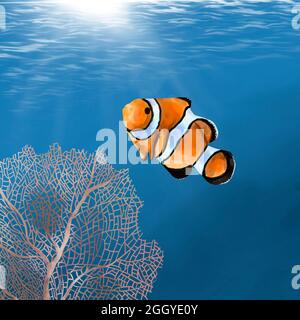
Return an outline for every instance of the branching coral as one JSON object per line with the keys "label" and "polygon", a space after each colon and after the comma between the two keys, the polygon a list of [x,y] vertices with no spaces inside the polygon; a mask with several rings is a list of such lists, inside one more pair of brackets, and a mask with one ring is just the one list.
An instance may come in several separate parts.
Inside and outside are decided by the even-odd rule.
{"label": "branching coral", "polygon": [[138,225],[138,212],[142,205],[126,170],[117,171],[103,160],[103,156],[74,150],[62,152],[60,145],[52,145],[48,153],[38,154],[30,147],[25,147],[19,154],[0,162],[0,262],[2,273],[2,287],[0,291],[1,299],[123,299],[145,299],[151,290],[163,257],[162,253],[156,242],[143,241]]}

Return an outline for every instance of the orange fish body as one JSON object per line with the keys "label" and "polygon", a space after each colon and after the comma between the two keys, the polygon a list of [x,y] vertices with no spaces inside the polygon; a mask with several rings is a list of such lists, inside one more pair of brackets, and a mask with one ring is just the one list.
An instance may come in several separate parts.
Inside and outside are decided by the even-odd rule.
{"label": "orange fish body", "polygon": [[151,159],[155,158],[175,177],[180,179],[192,174],[192,172],[196,172],[204,177],[209,183],[216,184],[222,184],[228,182],[231,178],[234,172],[235,164],[234,158],[230,152],[213,148],[208,145],[218,137],[218,132],[214,123],[207,119],[194,115],[191,110],[191,101],[186,98],[161,98],[157,99],[137,99],[126,105],[123,110],[123,119],[129,135],[134,145],[139,151],[142,160],[146,160],[149,153]]}

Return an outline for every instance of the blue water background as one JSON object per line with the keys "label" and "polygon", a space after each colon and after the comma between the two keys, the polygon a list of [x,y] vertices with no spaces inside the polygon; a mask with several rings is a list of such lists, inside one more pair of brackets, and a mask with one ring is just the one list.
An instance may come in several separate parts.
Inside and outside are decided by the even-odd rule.
{"label": "blue water background", "polygon": [[299,167],[300,143],[299,121],[300,117],[300,32],[291,27],[293,2],[265,2],[170,1],[153,3],[136,3],[129,6],[126,16],[95,19],[83,14],[71,12],[61,5],[26,5],[6,4],[7,16],[7,31],[0,33],[0,133],[0,158],[7,157],[17,152],[26,144],[30,144],[39,152],[45,152],[50,144],[57,142],[65,149],[75,147],[95,151],[99,145],[96,141],[96,132],[103,127],[118,130],[122,107],[136,97],[163,97],[186,96],[192,100],[195,113],[211,119],[217,124],[221,135],[214,145],[234,152],[237,163],[236,177],[229,184],[219,187],[211,186],[197,176],[178,182],[160,166],[128,165],[118,167],[128,167],[139,194],[145,204],[140,213],[140,226],[146,239],[158,241],[165,254],[165,262],[149,298],[158,299],[243,299],[300,298],[300,293],[291,288],[291,267],[300,263],[300,173]]}

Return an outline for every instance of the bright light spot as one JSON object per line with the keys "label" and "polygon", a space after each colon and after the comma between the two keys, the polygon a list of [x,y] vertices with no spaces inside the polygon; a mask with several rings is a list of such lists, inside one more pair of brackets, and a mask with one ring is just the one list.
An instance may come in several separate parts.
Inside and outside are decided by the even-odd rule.
{"label": "bright light spot", "polygon": [[99,16],[112,16],[120,14],[124,9],[125,4],[129,2],[128,0],[72,0],[59,0],[63,3],[62,4],[66,5],[71,8],[87,14]]}

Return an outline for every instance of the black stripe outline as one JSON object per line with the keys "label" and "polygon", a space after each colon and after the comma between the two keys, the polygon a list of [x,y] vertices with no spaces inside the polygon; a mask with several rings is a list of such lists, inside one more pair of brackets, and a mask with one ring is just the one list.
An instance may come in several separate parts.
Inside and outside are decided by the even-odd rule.
{"label": "black stripe outline", "polygon": [[[147,127],[140,130],[147,130],[149,127],[152,121],[154,116],[154,112],[151,104],[148,100],[144,98],[143,101],[147,103],[147,105],[151,108],[152,112],[151,119]],[[161,121],[161,107],[157,99],[154,99],[156,102],[159,108],[159,121],[157,126],[155,130],[153,131],[155,131],[159,128]],[[136,138],[133,134],[134,139],[138,140],[139,141],[144,141],[152,137],[152,133],[148,138],[142,139]],[[128,132],[135,131],[133,130],[132,130]]]}
{"label": "black stripe outline", "polygon": [[[211,184],[216,185],[224,184],[225,183],[231,180],[232,177],[235,170],[235,168],[236,164],[232,153],[228,151],[222,150],[220,150],[215,153],[207,160],[203,169],[203,171],[202,175],[205,180]],[[214,178],[210,178],[205,175],[205,169],[210,160],[217,154],[222,152],[224,154],[227,161],[227,168],[225,172],[220,176]]]}
{"label": "black stripe outline", "polygon": [[[180,123],[181,123],[185,116],[187,112],[187,111],[190,107],[189,105],[184,111],[184,112],[180,120],[169,130],[169,135],[173,129],[174,130]],[[159,157],[163,154],[164,150],[163,149],[157,157]],[[189,129],[190,128],[188,128],[181,138],[184,136]],[[166,161],[168,159],[167,157]],[[175,149],[177,146],[176,144],[176,146]]]}

